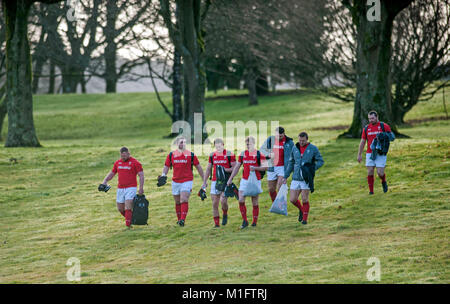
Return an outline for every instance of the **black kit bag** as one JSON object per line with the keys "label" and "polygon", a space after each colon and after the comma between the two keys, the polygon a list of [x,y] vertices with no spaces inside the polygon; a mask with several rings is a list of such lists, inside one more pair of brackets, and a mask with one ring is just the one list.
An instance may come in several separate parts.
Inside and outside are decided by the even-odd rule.
{"label": "black kit bag", "polygon": [[149,202],[145,197],[145,195],[136,195],[133,201],[132,226],[133,225],[149,225],[147,224],[148,218],[148,210]]}

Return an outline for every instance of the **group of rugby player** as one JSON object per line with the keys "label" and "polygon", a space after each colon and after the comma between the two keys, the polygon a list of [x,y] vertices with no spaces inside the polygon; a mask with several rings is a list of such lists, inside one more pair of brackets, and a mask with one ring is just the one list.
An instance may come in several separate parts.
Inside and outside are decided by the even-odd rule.
{"label": "group of rugby player", "polygon": [[[184,227],[189,207],[188,201],[192,191],[193,183],[193,167],[196,168],[203,182],[202,187],[204,191],[208,186],[208,179],[212,173],[210,193],[212,201],[212,211],[215,229],[220,226],[219,202],[222,208],[222,225],[226,225],[228,221],[228,198],[224,191],[217,190],[217,166],[222,166],[229,175],[227,186],[231,186],[242,165],[243,171],[239,186],[239,208],[243,222],[239,228],[243,229],[249,226],[245,201],[250,176],[252,175],[261,194],[261,187],[262,171],[267,171],[268,188],[272,202],[276,199],[278,189],[286,182],[292,172],[293,174],[290,190],[289,201],[300,210],[298,219],[303,225],[307,224],[310,206],[309,201],[309,194],[314,190],[312,182],[316,171],[325,163],[317,147],[309,142],[307,132],[301,132],[298,136],[298,141],[295,145],[292,138],[286,136],[284,128],[278,127],[275,131],[275,135],[269,137],[258,151],[255,146],[255,138],[249,135],[245,140],[246,150],[241,153],[238,158],[224,147],[224,142],[220,137],[214,140],[215,151],[210,155],[205,175],[196,155],[186,149],[186,138],[178,137],[176,141],[177,149],[167,155],[162,173],[158,178],[167,177],[169,169],[173,168],[172,187],[172,194],[174,199],[178,225]],[[101,185],[105,185],[118,173],[117,209],[125,218],[126,227],[131,227],[132,211],[133,200],[136,195],[137,187],[136,175],[140,178],[138,194],[143,195],[144,177],[142,165],[130,155],[128,148],[124,147],[120,150],[121,158],[115,162],[112,170],[103,181]],[[387,185],[384,170],[386,162],[386,156],[379,155],[380,159],[370,160],[370,146],[377,133],[382,132],[376,111],[370,111],[369,116],[369,132],[363,132],[358,157],[360,163],[362,149],[368,140],[368,150],[366,156],[366,165],[368,169],[368,182],[371,195],[373,192],[373,175],[375,166],[383,186],[383,191],[387,193]],[[252,227],[257,225],[259,214],[258,194],[250,196],[253,208]],[[388,125],[384,123],[384,127],[387,132],[391,131]],[[305,170],[308,164],[310,171]]]}

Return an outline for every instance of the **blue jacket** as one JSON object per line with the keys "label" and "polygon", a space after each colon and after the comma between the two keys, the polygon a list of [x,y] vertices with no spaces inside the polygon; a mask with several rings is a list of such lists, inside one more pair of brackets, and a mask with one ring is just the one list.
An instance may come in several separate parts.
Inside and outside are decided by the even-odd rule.
{"label": "blue jacket", "polygon": [[[380,122],[381,127],[383,132],[377,134],[376,138],[373,140],[371,145],[370,146],[372,152],[370,156],[370,159],[375,160],[378,154],[379,155],[385,155],[387,154],[389,149],[390,143],[391,142],[395,140],[395,136],[393,132],[386,132],[384,127],[384,123]],[[362,132],[366,132],[366,139],[367,137],[367,125]]]}
{"label": "blue jacket", "polygon": [[284,177],[287,179],[293,171],[293,180],[300,181],[305,181],[309,186],[312,193],[315,187],[313,186],[315,171],[324,165],[324,161],[317,147],[310,143],[304,152],[303,156],[301,156],[298,142],[291,152],[289,159],[287,168],[285,171]]}
{"label": "blue jacket", "polygon": [[[271,135],[273,136],[269,136],[259,149],[262,154],[268,159],[268,163],[269,167],[267,171],[272,172],[274,171],[273,161],[270,157],[270,153],[272,152],[273,143],[275,142],[275,136]],[[284,148],[284,170],[286,171],[288,165],[288,161],[293,147],[295,145],[291,137],[285,136],[286,139],[283,146]]]}

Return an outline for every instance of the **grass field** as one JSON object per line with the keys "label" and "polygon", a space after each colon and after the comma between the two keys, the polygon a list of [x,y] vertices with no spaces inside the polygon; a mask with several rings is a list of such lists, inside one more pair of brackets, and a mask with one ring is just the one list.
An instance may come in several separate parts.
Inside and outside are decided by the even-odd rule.
{"label": "grass field", "polygon": [[[353,105],[340,103],[324,95],[303,91],[296,94],[261,98],[258,106],[248,108],[246,98],[219,99],[206,102],[206,118],[223,122],[230,120],[278,120],[291,137],[303,129],[309,133],[311,142],[319,147],[326,162],[316,175],[316,192],[310,196],[311,208],[308,226],[297,223],[297,209],[289,204],[287,217],[269,213],[270,200],[265,179],[260,200],[259,226],[240,231],[241,217],[236,199],[231,201],[228,226],[213,230],[210,197],[203,202],[196,195],[192,195],[185,228],[177,226],[170,184],[157,189],[156,180],[170,147],[170,140],[163,137],[170,132],[170,122],[152,93],[35,96],[35,123],[42,148],[0,148],[0,283],[66,283],[67,261],[72,256],[81,261],[81,283],[369,283],[365,273],[372,266],[365,264],[370,257],[378,257],[381,267],[381,283],[450,283],[450,120],[439,120],[420,123],[399,129],[411,139],[398,139],[392,144],[388,159],[387,176],[390,192],[383,194],[380,181],[376,180],[375,195],[368,197],[365,166],[356,162],[358,140],[336,140],[342,130],[316,129],[350,124]],[[97,187],[119,156],[118,149],[123,145],[128,146],[133,154],[143,165],[146,177],[145,192],[150,202],[149,227],[136,226],[131,230],[125,229],[123,217],[116,211],[114,187],[109,193],[98,193]],[[418,104],[405,119],[429,118],[443,115],[442,97],[439,93],[432,101]],[[194,193],[202,185],[199,176],[194,174]],[[206,166],[208,156],[201,156],[201,165]],[[169,105],[170,95],[162,94]],[[247,200],[248,214],[252,211]],[[110,184],[116,185],[117,177]]]}

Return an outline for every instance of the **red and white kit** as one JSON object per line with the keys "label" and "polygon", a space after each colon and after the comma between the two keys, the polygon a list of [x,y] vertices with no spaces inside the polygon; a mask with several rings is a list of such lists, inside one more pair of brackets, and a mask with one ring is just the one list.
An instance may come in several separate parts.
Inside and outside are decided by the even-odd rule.
{"label": "red and white kit", "polygon": [[[169,167],[172,165],[173,170],[172,185],[172,195],[178,195],[182,192],[191,192],[192,188],[193,181],[193,177],[191,157],[191,151],[185,150],[182,152],[178,150],[173,151],[170,160],[170,153],[167,157],[165,162],[165,166]],[[193,166],[197,166],[199,163],[198,157],[194,155],[193,162]]]}
{"label": "red and white kit", "polygon": [[132,200],[136,194],[137,186],[137,174],[143,170],[141,163],[131,156],[125,163],[121,158],[115,162],[113,167],[112,172],[118,174],[118,181],[117,200],[116,198],[117,203],[125,203],[125,200]]}

